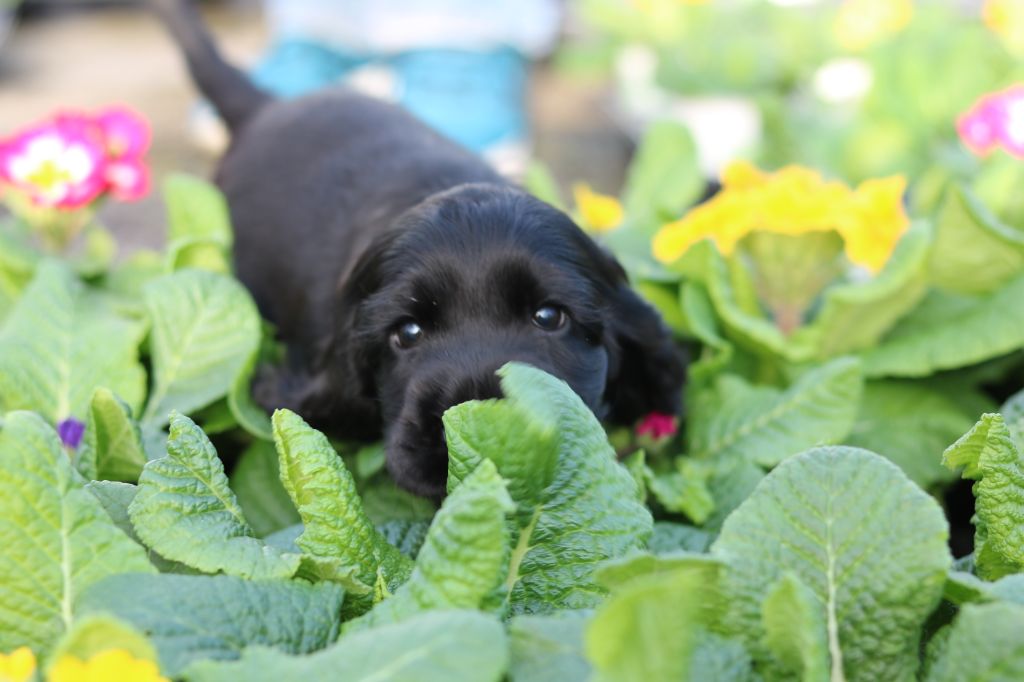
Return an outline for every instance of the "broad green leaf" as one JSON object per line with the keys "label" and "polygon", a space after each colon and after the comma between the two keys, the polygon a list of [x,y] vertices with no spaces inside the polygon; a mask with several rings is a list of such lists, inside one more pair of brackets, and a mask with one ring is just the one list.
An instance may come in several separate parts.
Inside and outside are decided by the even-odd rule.
{"label": "broad green leaf", "polygon": [[147,460],[139,427],[132,417],[131,408],[108,389],[100,387],[93,394],[86,417],[86,429],[80,450],[75,457],[75,467],[88,479],[111,480],[133,482],[137,480]]}
{"label": "broad green leaf", "polygon": [[699,553],[705,552],[710,544],[713,537],[711,533],[700,528],[664,521],[657,521],[654,525],[654,531],[646,546],[648,550],[656,554],[683,551]]}
{"label": "broad green leaf", "polygon": [[[613,592],[635,580],[645,578],[651,575],[684,570],[702,572],[705,580],[711,587],[717,578],[717,574],[721,565],[720,561],[706,554],[676,551],[671,553],[657,555],[647,552],[636,552],[623,557],[603,562],[595,572],[595,577],[598,582]],[[705,597],[702,607],[710,613],[714,611],[716,596],[712,589]]]}
{"label": "broad green leaf", "polygon": [[11,221],[0,221],[0,330],[2,330],[5,319],[32,279],[41,256],[16,234],[17,226]]}
{"label": "broad green leaf", "polygon": [[507,666],[508,654],[503,627],[495,620],[480,613],[465,611],[439,611],[420,614],[400,623],[383,626],[344,637],[330,647],[307,656],[288,656],[260,647],[251,647],[237,663],[218,663],[204,661],[191,667],[184,676],[188,682],[281,682],[285,680],[342,680],[350,682],[497,682],[502,679]]}
{"label": "broad green leaf", "polygon": [[284,554],[255,537],[229,485],[222,464],[207,436],[187,417],[175,413],[171,419],[167,456],[147,463],[139,480],[138,491],[129,509],[132,522],[140,538],[161,556],[208,573],[222,572],[251,579],[292,577],[299,567],[300,557],[295,554]]}
{"label": "broad green leaf", "polygon": [[959,605],[976,602],[1004,601],[1024,605],[1024,574],[1014,574],[1008,575],[994,582],[987,582],[970,573],[959,571],[951,571],[948,576],[944,591],[944,598],[954,604]]}
{"label": "broad green leaf", "polygon": [[645,484],[652,495],[667,511],[684,514],[696,524],[703,524],[714,510],[714,500],[707,486],[707,482],[713,473],[713,469],[708,462],[681,457],[676,459],[676,470],[663,473],[656,473],[645,466],[643,472]]}
{"label": "broad green leaf", "polygon": [[1001,413],[1015,445],[1019,451],[1024,452],[1024,389],[1010,397],[1000,408]]}
{"label": "broad green leaf", "polygon": [[391,520],[377,526],[378,530],[389,544],[394,546],[405,555],[413,559],[417,556],[427,537],[431,522],[427,520]]}
{"label": "broad green leaf", "polygon": [[512,618],[508,625],[510,651],[509,682],[586,682],[591,677],[591,668],[584,654],[584,632],[591,616],[590,611],[561,611],[547,616],[525,615]]}
{"label": "broad green leaf", "polygon": [[76,619],[70,631],[58,642],[50,658],[53,662],[66,655],[76,657],[82,660],[88,660],[97,654],[114,648],[126,651],[136,659],[147,660],[158,663],[157,652],[148,639],[130,625],[106,614],[89,614]]}
{"label": "broad green leaf", "polygon": [[936,221],[935,238],[930,254],[929,265],[931,283],[947,291],[966,294],[975,294],[995,290],[1024,271],[1024,233],[999,221],[968,189],[962,186],[953,186],[948,191]]}
{"label": "broad green leaf", "polygon": [[116,526],[133,540],[142,545],[142,541],[137,535],[130,519],[129,508],[137,492],[137,486],[128,483],[109,481],[92,481],[85,484],[85,489],[98,499],[103,508]]}
{"label": "broad green leaf", "polygon": [[638,502],[636,484],[629,471],[617,463],[602,426],[582,401],[565,383],[541,371],[521,364],[509,363],[499,370],[505,400],[463,403],[448,410],[443,417],[449,451],[449,486],[475,468],[482,459],[491,459],[508,483],[508,490],[517,507],[508,576],[509,602],[511,613],[543,613],[561,609],[591,608],[601,601],[604,591],[592,581],[592,571],[596,563],[644,546],[653,526],[649,512]]}
{"label": "broad green leaf", "polygon": [[277,453],[272,442],[255,441],[243,452],[230,476],[230,485],[246,518],[258,536],[263,537],[274,532],[301,522],[299,515],[281,482]]}
{"label": "broad green leaf", "polygon": [[695,457],[719,460],[729,458],[747,458],[765,466],[773,466],[789,456],[816,445],[839,442],[847,436],[854,422],[863,385],[859,362],[850,358],[840,358],[807,372],[785,391],[749,384],[737,376],[723,374],[707,393],[702,394],[692,407],[689,429],[690,454]]}
{"label": "broad green leaf", "polygon": [[163,182],[162,188],[168,211],[168,236],[167,259],[171,271],[191,267],[222,273],[230,272],[229,254],[233,238],[228,208],[224,197],[216,187],[198,178],[181,174],[173,174]]}
{"label": "broad green leaf", "polygon": [[866,352],[864,356],[865,374],[870,377],[917,377],[930,375],[938,371],[963,367],[996,357],[1024,347],[1024,306],[1019,304],[1024,297],[1024,275],[1010,281],[1002,287],[984,295],[968,297],[933,290],[916,309],[900,321],[878,346]]}
{"label": "broad green leaf", "polygon": [[[828,627],[824,619],[825,614],[820,607],[817,596],[792,573],[785,573],[769,590],[762,607],[762,617],[766,645],[786,673],[806,682],[814,682],[829,678],[830,658],[826,633]],[[842,669],[831,670],[833,679],[843,679]]]}
{"label": "broad green leaf", "polygon": [[493,462],[485,460],[446,499],[432,522],[409,579],[392,596],[376,606],[363,617],[346,625],[346,632],[403,620],[418,612],[432,610],[478,608],[499,588],[506,571],[509,553],[506,515],[515,509]]}
{"label": "broad green leaf", "polygon": [[0,411],[29,410],[37,412],[54,424],[72,416],[83,422],[94,389],[105,386],[119,395],[132,406],[139,406],[145,391],[145,374],[138,360],[138,350],[144,331],[142,324],[115,315],[90,300],[86,288],[63,265],[50,260],[40,265],[35,278],[10,314],[0,336]]}
{"label": "broad green leaf", "polygon": [[227,404],[235,420],[249,433],[263,440],[271,441],[273,437],[270,418],[266,411],[256,403],[251,394],[251,385],[252,377],[259,359],[259,353],[255,352],[235,379],[227,396]]}
{"label": "broad green leaf", "polygon": [[812,349],[812,357],[821,360],[869,349],[925,296],[927,276],[925,264],[931,242],[928,230],[922,225],[915,225],[901,239],[889,261],[878,275],[864,282],[850,282],[829,287],[823,294],[819,311],[810,323],[796,332],[790,340],[794,346],[806,345]]}
{"label": "broad green leaf", "polygon": [[886,457],[898,465],[913,481],[926,490],[952,480],[953,476],[941,463],[941,452],[974,424],[977,414],[970,415],[943,386],[932,386],[920,381],[885,380],[867,382],[856,420],[845,444],[861,447]]}
{"label": "broad green leaf", "polygon": [[1024,678],[1024,640],[1020,637],[1024,629],[1024,605],[996,603],[981,605],[967,605],[962,609],[952,627],[943,651],[933,663],[926,678],[926,682],[1017,682]]}
{"label": "broad green leaf", "polygon": [[661,226],[663,221],[681,216],[686,208],[697,199],[704,188],[704,177],[697,164],[697,153],[693,138],[685,126],[675,122],[661,121],[651,125],[647,130],[629,170],[623,201],[628,217],[647,233]]}
{"label": "broad green leaf", "polygon": [[150,348],[153,365],[152,389],[142,420],[157,426],[165,424],[171,411],[176,410],[186,414],[199,409],[226,395],[257,349],[260,339],[260,319],[250,296],[239,283],[226,276],[200,271],[182,271],[151,282],[144,290],[145,305],[152,321]]}
{"label": "broad green leaf", "polygon": [[714,473],[707,484],[715,503],[714,512],[702,527],[712,530],[719,529],[731,513],[745,501],[765,476],[765,471],[758,465],[746,460],[739,460],[732,462],[719,460],[716,464]]}
{"label": "broad green leaf", "polygon": [[597,610],[586,633],[586,653],[595,670],[594,682],[668,682],[693,679],[706,679],[694,666],[694,653],[707,625],[707,610],[703,602],[715,588],[716,565],[709,563],[705,565],[696,564],[662,572],[649,573],[629,581],[617,589]]}
{"label": "broad green leaf", "polygon": [[[363,510],[353,478],[324,435],[309,426],[297,415],[287,410],[278,410],[273,416],[274,437],[279,459],[281,481],[292,500],[304,525],[304,530],[295,543],[316,562],[315,573],[322,579],[350,581],[353,576],[365,586],[374,586],[380,576],[391,590],[408,579],[413,564],[379,534]],[[355,602],[363,610],[370,605],[366,598]]]}
{"label": "broad green leaf", "polygon": [[[918,665],[918,647],[922,624],[939,602],[951,558],[947,547],[948,527],[937,502],[914,485],[895,465],[872,453],[851,447],[823,447],[789,459],[773,470],[726,522],[710,553],[726,563],[722,590],[728,597],[723,629],[742,639],[760,665],[770,665],[775,660],[766,645],[762,605],[784,573],[792,574],[812,592],[826,632],[832,681],[912,680]],[[803,607],[811,604],[804,596]]]}
{"label": "broad green leaf", "polygon": [[1017,449],[1001,414],[985,414],[978,423],[945,451],[942,462],[951,469],[963,468],[962,477],[974,481],[975,515],[972,521],[975,526],[975,563],[978,575],[988,580],[995,580],[1005,575],[1024,571],[1024,454]]}
{"label": "broad green leaf", "polygon": [[225,660],[238,658],[246,647],[260,645],[273,647],[284,652],[298,654],[316,651],[334,641],[338,634],[343,588],[330,582],[313,585],[300,581],[250,581],[231,576],[140,575],[126,574],[112,577],[98,583],[82,596],[79,606],[84,613],[108,613],[147,634],[158,652],[162,670],[169,676],[177,676],[193,661],[205,659]]}
{"label": "broad green leaf", "polygon": [[116,527],[97,499],[83,488],[81,477],[75,472],[55,432],[37,415],[23,411],[5,414],[0,432],[0,545],[3,549],[3,559],[0,563],[0,652],[27,645],[37,652],[47,652],[59,636],[72,626],[76,613],[75,599],[89,586],[110,575],[127,571],[153,572],[144,550]]}

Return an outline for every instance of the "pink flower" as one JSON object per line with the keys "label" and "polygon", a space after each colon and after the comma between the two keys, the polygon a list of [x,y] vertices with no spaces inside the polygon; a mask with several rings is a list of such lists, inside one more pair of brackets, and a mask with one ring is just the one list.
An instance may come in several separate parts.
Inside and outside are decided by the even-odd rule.
{"label": "pink flower", "polygon": [[132,158],[139,159],[148,151],[151,139],[151,132],[148,124],[142,116],[124,106],[116,106],[102,111],[96,116],[95,120],[103,134],[108,155],[114,159]]}
{"label": "pink flower", "polygon": [[104,169],[105,156],[99,131],[88,119],[80,116],[64,116],[56,120],[38,125],[22,132],[11,139],[0,141],[0,178],[27,194],[34,205],[72,210],[89,204],[102,194],[105,188]]}
{"label": "pink flower", "polygon": [[656,412],[652,412],[645,417],[636,428],[636,435],[641,436],[648,435],[655,439],[660,439],[669,437],[675,435],[677,431],[677,421],[675,416]]}
{"label": "pink flower", "polygon": [[1005,90],[985,95],[965,114],[957,121],[957,129],[962,141],[973,152],[979,155],[986,155],[1000,147],[1012,155],[1024,158],[1024,85],[1015,85]]}
{"label": "pink flower", "polygon": [[133,200],[143,197],[149,189],[149,173],[142,160],[151,140],[150,128],[141,116],[124,107],[111,107],[94,116],[71,112],[58,113],[52,120],[37,125],[0,142],[0,180],[25,194],[34,205],[45,208],[78,209],[93,203],[108,191],[120,200]]}

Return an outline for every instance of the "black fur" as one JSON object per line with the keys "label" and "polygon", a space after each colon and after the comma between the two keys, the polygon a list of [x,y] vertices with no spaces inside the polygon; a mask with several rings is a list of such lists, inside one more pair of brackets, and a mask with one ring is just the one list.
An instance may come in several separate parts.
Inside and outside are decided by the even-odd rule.
{"label": "black fur", "polygon": [[[684,367],[669,333],[654,311],[631,291],[622,268],[564,214],[503,180],[482,161],[394,106],[338,89],[291,101],[277,101],[260,92],[221,59],[193,13],[175,0],[155,0],[186,53],[195,81],[226,117],[234,137],[216,175],[227,198],[236,230],[235,263],[239,278],[250,288],[263,314],[276,324],[289,349],[288,367],[261,376],[256,395],[267,407],[290,407],[320,427],[347,438],[387,437],[387,466],[401,486],[434,497],[443,495],[447,458],[440,418],[445,409],[462,401],[500,395],[494,371],[510,359],[528,362],[565,380],[598,415],[626,424],[651,411],[678,413]],[[565,309],[569,323],[557,331],[545,331],[531,322],[534,311],[545,303]],[[400,322],[415,319],[425,331],[423,341],[408,349],[398,348],[390,336]]]}

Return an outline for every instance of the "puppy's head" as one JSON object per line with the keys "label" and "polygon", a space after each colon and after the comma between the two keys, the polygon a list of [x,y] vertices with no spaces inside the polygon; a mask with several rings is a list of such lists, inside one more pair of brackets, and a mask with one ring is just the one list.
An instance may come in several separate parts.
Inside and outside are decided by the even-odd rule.
{"label": "puppy's head", "polygon": [[516,189],[490,185],[465,185],[435,196],[408,212],[370,247],[341,288],[339,322],[326,367],[338,410],[376,406],[385,429],[388,468],[401,486],[421,494],[440,498],[445,488],[447,456],[441,417],[447,408],[467,400],[501,397],[495,370],[512,360],[528,363],[565,380],[597,415],[626,424],[651,411],[678,413],[683,374],[682,362],[668,332],[653,309],[632,293],[622,268],[561,212]]}

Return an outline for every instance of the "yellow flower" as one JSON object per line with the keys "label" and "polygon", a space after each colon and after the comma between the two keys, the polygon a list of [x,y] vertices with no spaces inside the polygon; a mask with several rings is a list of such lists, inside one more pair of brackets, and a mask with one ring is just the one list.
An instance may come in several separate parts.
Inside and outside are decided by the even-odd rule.
{"label": "yellow flower", "polygon": [[134,658],[129,652],[119,649],[112,649],[97,654],[85,662],[76,657],[68,655],[62,657],[53,665],[47,677],[47,682],[169,682],[166,678],[162,677],[156,664],[148,660]]}
{"label": "yellow flower", "polygon": [[619,226],[623,220],[624,212],[621,204],[616,198],[594,192],[586,183],[578,183],[573,186],[574,199],[585,227],[594,232],[607,232]]}
{"label": "yellow flower", "polygon": [[843,48],[853,51],[861,51],[886,38],[893,36],[905,28],[913,17],[913,0],[845,0],[839,9],[834,29],[837,40]]}
{"label": "yellow flower", "polygon": [[987,0],[982,8],[982,20],[990,30],[1001,38],[1008,48],[1015,52],[1024,52],[1024,3],[1019,0]]}
{"label": "yellow flower", "polygon": [[32,676],[36,667],[35,656],[29,648],[23,646],[7,654],[0,654],[0,682],[27,682]]}
{"label": "yellow flower", "polygon": [[655,236],[652,249],[656,258],[665,263],[673,262],[699,241],[710,239],[724,255],[731,255],[743,236],[756,231],[795,236],[812,232],[836,231],[842,237],[848,259],[876,274],[883,267],[909,223],[902,206],[902,196],[906,186],[905,180],[900,176],[866,181],[853,191],[842,183],[826,181],[816,171],[792,165],[773,173],[765,173],[746,162],[736,162],[724,171],[722,191],[709,201],[695,208],[682,218],[666,225]]}

